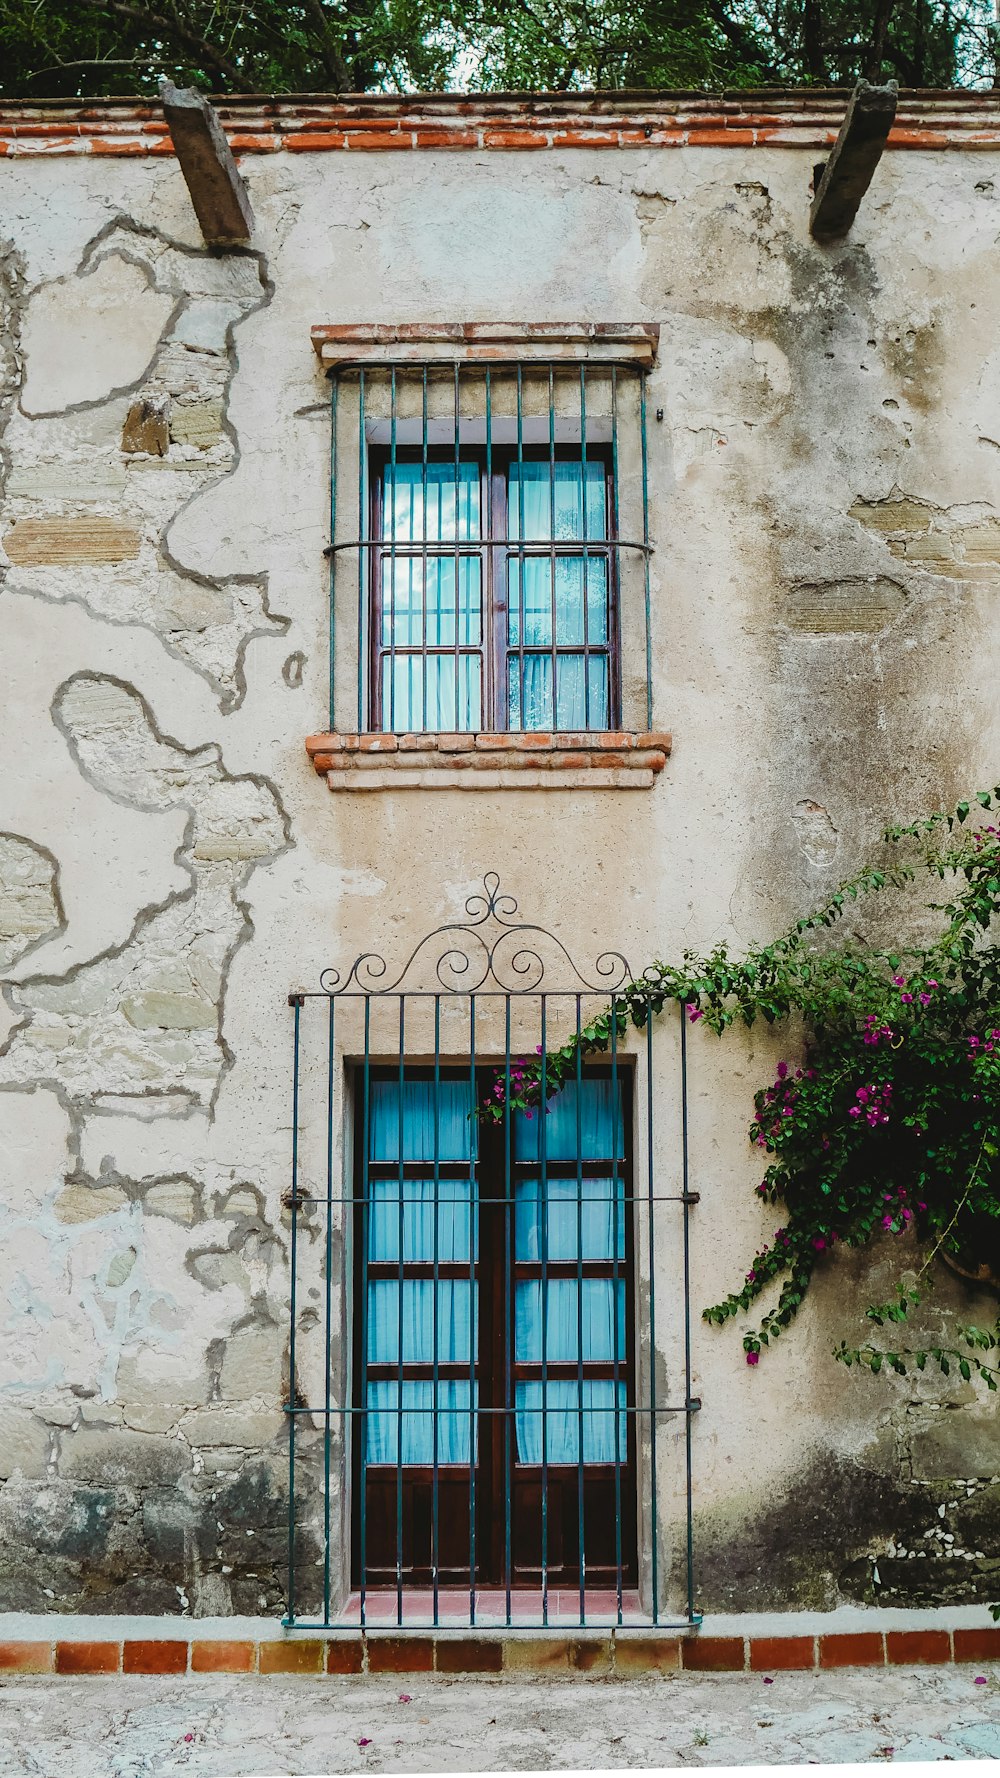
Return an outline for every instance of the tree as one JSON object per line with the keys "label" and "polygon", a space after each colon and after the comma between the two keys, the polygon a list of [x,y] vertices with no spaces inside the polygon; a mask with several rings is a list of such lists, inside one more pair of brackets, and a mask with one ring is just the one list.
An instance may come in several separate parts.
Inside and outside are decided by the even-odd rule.
{"label": "tree", "polygon": [[895,77],[905,86],[990,86],[997,78],[998,31],[992,0],[291,0],[5,0],[0,12],[0,97],[92,97],[120,92],[154,95],[160,76],[217,93],[391,91],[451,88],[564,90],[666,87],[709,91],[765,85],[849,85],[862,73],[873,79]]}

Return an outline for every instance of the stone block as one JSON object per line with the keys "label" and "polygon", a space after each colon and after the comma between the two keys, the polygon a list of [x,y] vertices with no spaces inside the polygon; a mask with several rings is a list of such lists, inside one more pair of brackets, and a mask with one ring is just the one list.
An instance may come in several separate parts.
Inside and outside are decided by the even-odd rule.
{"label": "stone block", "polygon": [[142,1203],[145,1214],[165,1217],[190,1227],[198,1216],[199,1207],[197,1190],[190,1180],[179,1177],[156,1181],[145,1189],[142,1195]]}
{"label": "stone block", "polygon": [[[616,1672],[623,1676],[641,1672],[674,1672],[680,1669],[682,1658],[681,1639],[675,1636],[653,1635],[623,1635],[617,1633],[614,1644],[614,1663]],[[739,1642],[738,1665],[743,1666],[742,1642]]]}
{"label": "stone block", "polygon": [[5,490],[8,498],[30,498],[79,504],[92,502],[111,503],[120,500],[126,485],[126,469],[119,463],[101,463],[90,460],[79,462],[71,461],[26,463],[12,469]]}
{"label": "stone block", "polygon": [[52,1445],[52,1434],[44,1422],[26,1409],[5,1404],[0,1406],[0,1479],[6,1480],[16,1472],[26,1478],[41,1478],[45,1476]]}
{"label": "stone block", "polygon": [[499,1637],[457,1637],[445,1636],[436,1638],[434,1649],[435,1668],[438,1672],[451,1673],[464,1673],[501,1672],[503,1665],[503,1647]]}
{"label": "stone block", "polygon": [[798,585],[790,590],[783,611],[784,623],[789,630],[814,635],[847,634],[873,634],[882,630],[897,617],[905,605],[906,593],[903,587],[886,578],[864,579],[859,577]]}
{"label": "stone block", "polygon": [[122,1209],[129,1201],[123,1188],[117,1185],[93,1186],[74,1181],[64,1187],[55,1200],[55,1215],[60,1222],[67,1225],[74,1225],[98,1219]]}
{"label": "stone block", "polygon": [[981,1414],[964,1408],[948,1408],[938,1411],[924,1428],[913,1436],[911,1442],[912,1473],[916,1480],[928,1480],[979,1477],[994,1477],[1000,1475],[1000,1415],[991,1407]]}
{"label": "stone block", "polygon": [[916,532],[929,530],[932,518],[932,509],[918,502],[902,497],[875,502],[857,501],[850,507],[848,515],[867,527],[882,532]]}
{"label": "stone block", "polygon": [[146,1492],[142,1507],[142,1528],[145,1545],[154,1561],[169,1570],[188,1570],[193,1563],[200,1565],[215,1559],[217,1543],[217,1525],[210,1503],[200,1504],[176,1488],[158,1488]]}
{"label": "stone block", "polygon": [[139,1485],[175,1484],[190,1468],[190,1453],[181,1440],[154,1437],[112,1427],[91,1425],[66,1434],[63,1439],[59,1467],[61,1477],[106,1485],[120,1483]]}
{"label": "stone block", "polygon": [[282,1396],[284,1329],[269,1323],[256,1324],[240,1329],[228,1339],[220,1373],[220,1392],[223,1400],[265,1399],[278,1403]]}
{"label": "stone block", "polygon": [[363,1644],[360,1636],[337,1636],[329,1640],[327,1644],[326,1670],[328,1674],[357,1674],[363,1670]]}
{"label": "stone block", "polygon": [[206,587],[195,582],[182,581],[173,587],[163,602],[162,611],[164,622],[162,627],[201,632],[213,628],[223,627],[234,622],[234,609],[231,594],[223,588]]}
{"label": "stone block", "polygon": [[819,1666],[826,1669],[860,1666],[883,1666],[885,1662],[882,1632],[859,1632],[857,1633],[831,1634],[821,1636],[819,1642]]}
{"label": "stone block", "polygon": [[10,1642],[0,1642],[0,1671],[35,1674],[50,1673],[53,1667],[53,1653],[51,1644],[44,1642]]}
{"label": "stone block", "polygon": [[184,993],[151,989],[145,993],[122,1000],[122,1012],[130,1024],[137,1029],[197,1030],[214,1029],[218,1023],[218,1007],[196,992]]}
{"label": "stone block", "polygon": [[206,450],[219,443],[222,436],[223,405],[221,401],[201,401],[175,404],[170,418],[170,437],[173,442]]}
{"label": "stone block", "polygon": [[134,526],[110,517],[74,515],[66,516],[29,517],[18,519],[3,537],[3,546],[12,563],[21,567],[54,566],[114,565],[138,556],[142,538]]}
{"label": "stone block", "polygon": [[137,399],[129,408],[122,431],[121,448],[125,454],[139,453],[159,457],[165,456],[169,448],[169,402],[167,398],[145,396]]}
{"label": "stone block", "polygon": [[283,1412],[245,1412],[206,1407],[184,1417],[180,1426],[185,1438],[195,1447],[235,1447],[259,1452],[280,1437],[287,1437],[287,1422]]}
{"label": "stone block", "polygon": [[935,1665],[949,1662],[951,1658],[951,1642],[949,1632],[944,1630],[889,1631],[886,1636],[886,1654],[888,1662],[895,1665],[928,1664]]}

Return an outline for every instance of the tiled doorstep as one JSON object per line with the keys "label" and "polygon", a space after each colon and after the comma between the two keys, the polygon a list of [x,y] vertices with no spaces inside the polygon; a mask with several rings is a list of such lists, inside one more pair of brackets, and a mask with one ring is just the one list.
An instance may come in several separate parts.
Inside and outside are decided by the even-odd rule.
{"label": "tiled doorstep", "polygon": [[840,1609],[834,1612],[706,1618],[699,1630],[682,1634],[652,1627],[528,1629],[476,1628],[333,1630],[327,1633],[287,1632],[272,1619],[186,1619],[0,1615],[0,1670],[13,1674],[188,1674],[232,1673],[316,1676],[327,1673],[477,1672],[498,1674],[542,1670],[626,1676],[642,1672],[810,1670],[852,1666],[916,1665],[1000,1661],[1000,1630],[983,1606],[922,1611]]}

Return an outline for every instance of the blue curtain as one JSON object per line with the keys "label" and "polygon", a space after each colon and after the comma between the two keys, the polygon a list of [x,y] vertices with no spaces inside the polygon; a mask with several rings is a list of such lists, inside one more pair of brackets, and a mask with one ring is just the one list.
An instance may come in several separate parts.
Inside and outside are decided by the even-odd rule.
{"label": "blue curtain", "polygon": [[[370,1179],[367,1257],[373,1262],[400,1263],[417,1262],[439,1261],[466,1264],[478,1255],[478,1212],[471,1175],[478,1130],[469,1080],[430,1081],[375,1081],[369,1097],[369,1161],[378,1166],[417,1162],[431,1177]],[[592,1078],[568,1085],[550,1099],[545,1114],[545,1155],[550,1162],[579,1162],[600,1170],[599,1177],[547,1177],[543,1194],[540,1170],[515,1181],[514,1237],[517,1260],[624,1260],[624,1182],[613,1163],[625,1156],[621,1082]],[[478,1357],[478,1290],[468,1278],[438,1280],[415,1278],[370,1279],[367,1288],[368,1358],[371,1363],[397,1364],[402,1330],[402,1362],[431,1364],[436,1356],[439,1363],[475,1363]],[[432,1463],[437,1420],[437,1459],[441,1465],[470,1462],[470,1381],[439,1378],[435,1400],[433,1380],[379,1380],[368,1383],[366,1455],[369,1463]],[[625,1360],[625,1278],[548,1278],[545,1293],[544,1351],[552,1362]],[[546,1454],[551,1463],[575,1463],[579,1459],[581,1403],[584,1462],[614,1462],[616,1424],[622,1461],[626,1451],[625,1385],[599,1379],[571,1380],[546,1380]],[[543,1356],[542,1284],[538,1278],[518,1280],[515,1292],[515,1358],[538,1364]],[[542,1461],[542,1382],[526,1381],[515,1386],[516,1445],[522,1462]],[[513,1150],[517,1161],[539,1163],[541,1119],[517,1112],[513,1120]],[[470,1177],[433,1180],[433,1162],[470,1164]]]}
{"label": "blue curtain", "polygon": [[[618,1448],[615,1444],[615,1380],[583,1380],[582,1389],[576,1380],[546,1380],[545,1457],[548,1464],[577,1463],[580,1459],[580,1425],[582,1405],[584,1463],[624,1463],[627,1455],[626,1387],[623,1381],[618,1382]],[[515,1396],[517,1449],[521,1462],[541,1465],[543,1458],[542,1382],[525,1381],[516,1384]]]}
{"label": "blue curtain", "polygon": [[368,1383],[368,1412],[367,1463],[395,1465],[399,1460],[400,1417],[402,1421],[402,1464],[429,1465],[434,1461],[435,1418],[437,1422],[437,1460],[439,1464],[470,1464],[470,1450],[476,1451],[476,1426],[474,1416],[470,1416],[470,1385],[468,1380],[438,1380],[438,1413],[434,1416],[434,1381],[404,1380],[402,1387],[402,1412],[401,1417],[399,1385],[395,1379]]}

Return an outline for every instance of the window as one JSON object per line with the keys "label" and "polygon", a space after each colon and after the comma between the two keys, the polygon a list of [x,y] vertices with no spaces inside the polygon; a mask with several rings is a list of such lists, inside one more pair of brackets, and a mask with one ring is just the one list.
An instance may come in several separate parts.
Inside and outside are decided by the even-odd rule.
{"label": "window", "polygon": [[[370,734],[577,734],[653,734],[650,614],[649,468],[646,429],[647,382],[659,330],[646,324],[445,324],[318,326],[312,333],[331,386],[330,687],[329,734],[345,736],[348,757],[365,750],[353,743]],[[316,757],[346,750],[319,744]]]}
{"label": "window", "polygon": [[406,1584],[469,1584],[471,1536],[478,1584],[538,1585],[543,1566],[550,1584],[578,1582],[581,1554],[591,1586],[635,1582],[635,1498],[631,1374],[631,1231],[626,1076],[607,1067],[591,1069],[553,1096],[544,1117],[515,1114],[507,1159],[503,1131],[477,1117],[476,1106],[496,1086],[497,1070],[373,1070],[365,1092],[358,1081],[356,1153],[356,1390],[367,1411],[356,1444],[355,1578],[370,1586]]}
{"label": "window", "polygon": [[618,723],[617,608],[612,546],[614,531],[613,467],[607,454],[584,445],[575,450],[553,444],[548,451],[508,449],[379,453],[372,465],[373,512],[372,661],[373,726],[387,731],[607,730]]}

